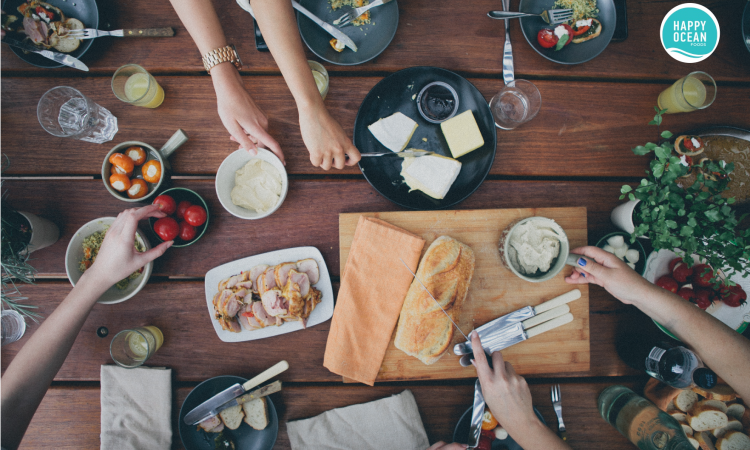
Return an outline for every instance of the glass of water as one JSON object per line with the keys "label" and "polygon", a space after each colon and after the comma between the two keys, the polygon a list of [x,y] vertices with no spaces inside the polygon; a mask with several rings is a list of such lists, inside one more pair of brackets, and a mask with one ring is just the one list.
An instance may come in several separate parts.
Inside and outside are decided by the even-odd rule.
{"label": "glass of water", "polygon": [[532,119],[538,114],[541,106],[541,96],[538,90],[534,84],[526,80],[519,79],[514,81],[507,85],[496,95],[491,100],[489,104],[492,113],[497,127],[506,130],[511,130]]}
{"label": "glass of water", "polygon": [[104,143],[113,139],[118,130],[117,119],[110,111],[102,107],[72,87],[64,86],[59,86],[49,90],[43,95],[38,104],[37,111],[38,120],[44,129],[50,134],[60,137],[69,137],[95,143]]}
{"label": "glass of water", "polygon": [[19,340],[23,335],[25,331],[26,325],[25,321],[22,315],[13,310],[2,310],[1,316],[2,330],[2,346]]}

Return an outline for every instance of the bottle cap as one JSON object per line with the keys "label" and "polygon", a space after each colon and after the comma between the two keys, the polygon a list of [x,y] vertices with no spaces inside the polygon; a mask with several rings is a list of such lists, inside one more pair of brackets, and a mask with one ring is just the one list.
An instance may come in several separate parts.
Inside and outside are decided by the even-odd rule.
{"label": "bottle cap", "polygon": [[717,376],[714,372],[707,368],[697,368],[693,373],[693,382],[698,386],[704,389],[709,389],[713,387],[717,384]]}

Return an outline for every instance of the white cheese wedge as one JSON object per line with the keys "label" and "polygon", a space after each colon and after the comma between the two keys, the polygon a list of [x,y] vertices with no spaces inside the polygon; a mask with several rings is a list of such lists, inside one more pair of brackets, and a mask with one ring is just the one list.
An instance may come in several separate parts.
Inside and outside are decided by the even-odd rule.
{"label": "white cheese wedge", "polygon": [[436,199],[443,199],[456,179],[460,172],[462,163],[454,159],[437,155],[433,156],[411,157],[404,158],[401,174],[410,188],[410,190],[419,190]]}
{"label": "white cheese wedge", "polygon": [[386,147],[394,152],[401,152],[407,145],[418,125],[414,120],[399,112],[388,117],[383,118],[372,124],[368,127],[372,134]]}
{"label": "white cheese wedge", "polygon": [[441,128],[450,149],[451,153],[454,158],[458,158],[484,145],[484,140],[471,110],[468,110],[446,121],[441,123]]}

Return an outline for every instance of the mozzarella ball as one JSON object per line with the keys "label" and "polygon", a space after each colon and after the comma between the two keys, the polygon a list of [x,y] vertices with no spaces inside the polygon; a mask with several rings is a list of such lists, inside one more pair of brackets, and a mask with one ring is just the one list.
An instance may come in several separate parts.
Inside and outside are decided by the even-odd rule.
{"label": "mozzarella ball", "polygon": [[610,245],[616,249],[625,245],[624,238],[622,235],[615,235],[617,236],[610,237],[607,242]]}
{"label": "mozzarella ball", "polygon": [[640,255],[637,249],[630,249],[626,251],[625,257],[629,263],[637,263],[639,260]]}

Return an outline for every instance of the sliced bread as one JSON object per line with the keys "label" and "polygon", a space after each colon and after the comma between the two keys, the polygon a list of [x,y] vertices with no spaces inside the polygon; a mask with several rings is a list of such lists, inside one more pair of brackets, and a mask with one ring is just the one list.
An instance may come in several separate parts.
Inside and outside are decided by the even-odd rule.
{"label": "sliced bread", "polygon": [[685,420],[678,420],[678,422],[682,427],[683,430],[687,436],[692,436],[693,434],[693,430],[687,422],[686,418]]}
{"label": "sliced bread", "polygon": [[699,387],[693,387],[693,391],[709,400],[714,399],[712,400],[730,401],[736,399],[737,395],[735,391],[729,386],[725,384],[718,384],[713,387],[709,389],[703,389]]}
{"label": "sliced bread", "polygon": [[710,405],[708,406],[713,406],[723,411],[721,412],[727,413],[728,408],[726,404],[722,401],[713,399],[708,399],[700,402],[699,403],[699,404]]}
{"label": "sliced bread", "polygon": [[228,408],[220,412],[220,416],[225,426],[231,430],[237,429],[241,424],[244,416],[243,409],[241,405],[236,405],[236,406]]}
{"label": "sliced bread", "polygon": [[700,444],[698,440],[690,436],[688,436],[688,441],[692,444],[695,449],[699,449],[700,448]]}
{"label": "sliced bread", "polygon": [[687,414],[680,412],[675,412],[671,414],[670,414],[673,418],[679,422],[683,422],[687,423]]}
{"label": "sliced bread", "polygon": [[694,437],[698,440],[701,450],[717,450],[708,432],[694,432]]}
{"label": "sliced bread", "polygon": [[726,426],[719,428],[713,430],[712,433],[716,438],[720,438],[724,436],[727,432],[732,430],[739,431],[743,431],[742,423],[738,420],[731,417]]}
{"label": "sliced bread", "polygon": [[269,425],[268,409],[265,396],[242,404],[242,408],[244,409],[245,415],[244,421],[253,428],[257,430],[263,430]]}
{"label": "sliced bread", "polygon": [[717,441],[716,446],[717,450],[750,450],[750,437],[738,431],[728,431],[722,438]]}
{"label": "sliced bread", "polygon": [[674,401],[675,407],[681,411],[686,412],[690,411],[699,400],[697,393],[690,390],[684,390],[675,397]]}
{"label": "sliced bread", "polygon": [[698,402],[688,413],[688,424],[696,431],[707,431],[726,426],[728,422],[727,415],[719,408],[715,406],[706,404],[703,402]]}
{"label": "sliced bread", "polygon": [[746,408],[742,403],[736,402],[731,403],[727,404],[727,410],[726,412],[728,416],[736,419],[741,420]]}

